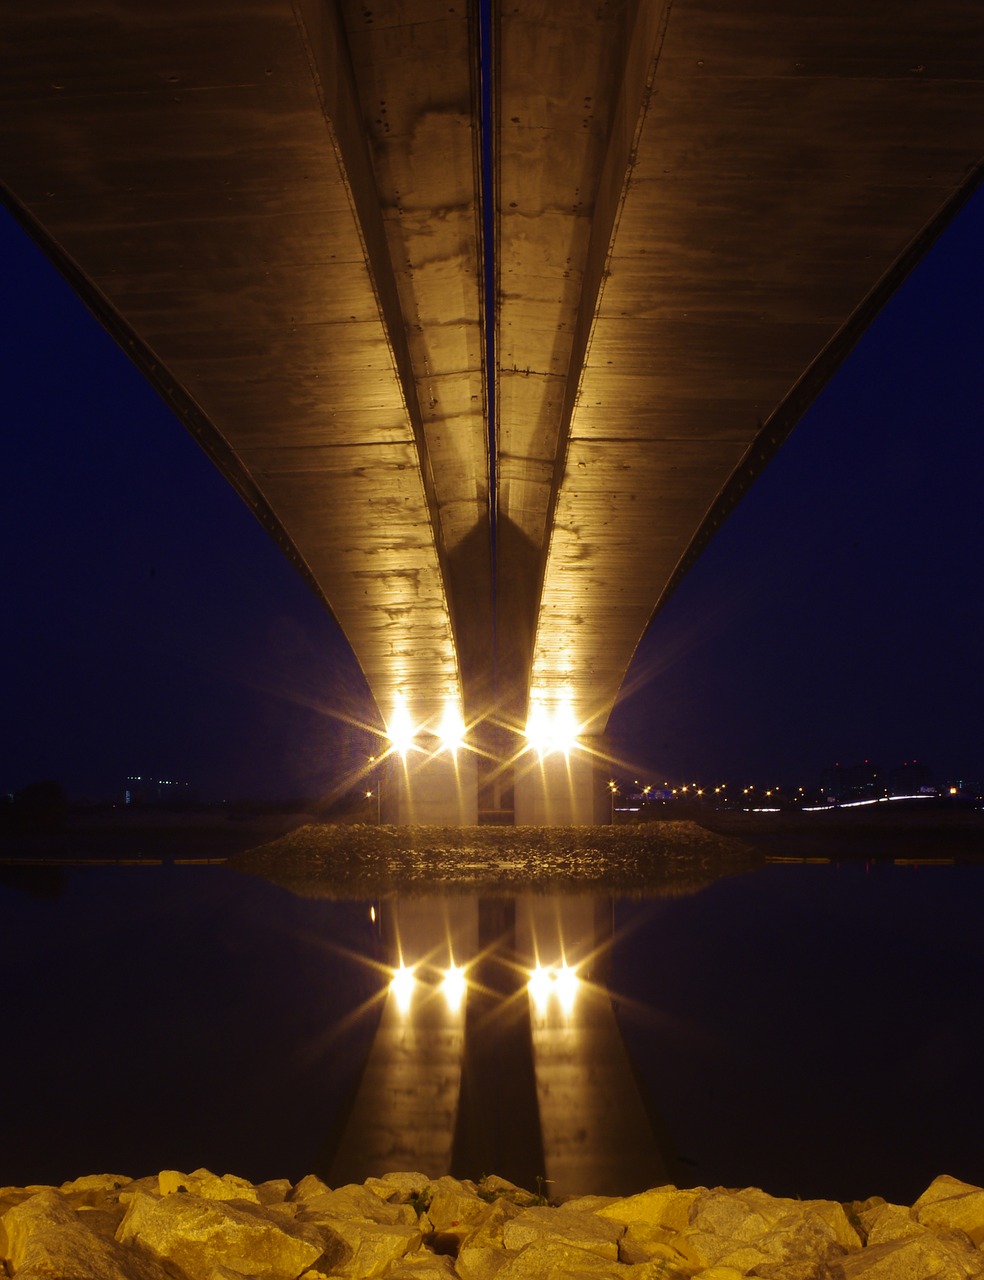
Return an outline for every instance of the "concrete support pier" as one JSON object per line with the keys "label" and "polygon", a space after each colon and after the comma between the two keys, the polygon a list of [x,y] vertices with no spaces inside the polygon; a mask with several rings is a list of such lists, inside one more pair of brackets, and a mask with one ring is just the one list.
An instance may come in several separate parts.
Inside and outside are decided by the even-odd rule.
{"label": "concrete support pier", "polygon": [[478,824],[478,776],[476,756],[468,750],[460,749],[456,753],[446,750],[430,755],[418,750],[408,751],[404,757],[395,753],[387,759],[382,788],[380,807],[383,822],[392,825],[472,826]]}
{"label": "concrete support pier", "polygon": [[515,766],[515,825],[594,825],[611,821],[611,802],[608,787],[609,767],[601,750],[602,739],[583,739],[567,753],[557,751],[541,756],[529,751]]}

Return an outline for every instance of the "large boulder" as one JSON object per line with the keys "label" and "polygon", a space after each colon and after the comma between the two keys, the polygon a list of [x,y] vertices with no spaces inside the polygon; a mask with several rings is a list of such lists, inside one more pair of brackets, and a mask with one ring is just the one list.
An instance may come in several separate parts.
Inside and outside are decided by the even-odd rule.
{"label": "large boulder", "polygon": [[680,1190],[672,1186],[662,1186],[630,1196],[612,1200],[593,1210],[601,1217],[625,1224],[637,1224],[653,1228],[661,1228],[676,1232],[683,1232],[689,1229],[691,1208],[701,1195],[706,1193],[704,1188]]}
{"label": "large boulder", "polygon": [[392,1268],[386,1272],[386,1280],[458,1280],[458,1275],[452,1258],[446,1255],[438,1255],[421,1251],[403,1258],[396,1262]]}
{"label": "large boulder", "polygon": [[379,1177],[370,1177],[364,1185],[382,1199],[395,1202],[406,1203],[419,1200],[433,1181],[425,1174],[417,1172],[391,1172]]}
{"label": "large boulder", "polygon": [[5,1237],[5,1261],[19,1280],[174,1280],[154,1258],[134,1252],[92,1230],[86,1221],[102,1211],[94,1210],[75,1212],[65,1195],[53,1190],[46,1190],[9,1209],[4,1216]]}
{"label": "large boulder", "polygon": [[955,1229],[965,1231],[978,1247],[984,1243],[984,1190],[947,1175],[938,1176],[913,1205],[913,1215],[918,1222],[937,1231]]}
{"label": "large boulder", "polygon": [[220,1264],[261,1280],[292,1280],[323,1259],[333,1262],[345,1255],[344,1245],[323,1228],[279,1220],[250,1205],[207,1199],[191,1193],[179,1193],[158,1198],[144,1194],[132,1198],[118,1232],[118,1242],[144,1250],[165,1264],[179,1267],[192,1280],[210,1280],[213,1269]]}
{"label": "large boulder", "polygon": [[832,1262],[828,1267],[824,1280],[872,1280],[980,1280],[984,1273],[984,1258],[968,1238],[955,1234],[943,1239],[924,1229],[920,1234],[871,1246]]}
{"label": "large boulder", "polygon": [[503,1243],[508,1250],[518,1251],[529,1245],[548,1243],[569,1246],[595,1254],[610,1261],[618,1261],[618,1242],[624,1231],[622,1224],[608,1220],[592,1213],[583,1213],[567,1208],[529,1207],[503,1226]]}
{"label": "large boulder", "polygon": [[755,1187],[737,1191],[713,1190],[700,1192],[690,1208],[690,1227],[679,1247],[704,1267],[720,1265],[769,1277],[781,1263],[790,1271],[789,1280],[798,1280],[793,1271],[809,1276],[814,1265],[821,1269],[832,1259],[861,1248],[861,1241],[841,1205],[826,1201],[800,1201],[768,1195]]}
{"label": "large boulder", "polygon": [[378,1223],[353,1217],[332,1219],[331,1229],[347,1246],[348,1252],[332,1262],[331,1275],[349,1277],[353,1280],[372,1280],[385,1274],[394,1263],[419,1249],[423,1240],[419,1228],[406,1225]]}
{"label": "large boulder", "polygon": [[285,1202],[292,1189],[292,1185],[288,1178],[273,1180],[268,1180],[255,1186],[256,1197],[261,1205],[268,1206]]}
{"label": "large boulder", "polygon": [[604,1256],[593,1250],[556,1240],[543,1239],[529,1244],[518,1253],[509,1258],[496,1273],[496,1280],[597,1280],[621,1280],[625,1269],[614,1259]]}
{"label": "large boulder", "polygon": [[66,1196],[54,1188],[45,1188],[23,1198],[5,1210],[3,1215],[0,1243],[4,1260],[12,1273],[17,1271],[22,1263],[24,1251],[32,1235],[42,1230],[73,1227],[77,1222],[77,1214]]}
{"label": "large boulder", "polygon": [[920,1234],[925,1229],[916,1221],[911,1209],[906,1206],[889,1203],[880,1198],[873,1198],[859,1207],[857,1213],[866,1244],[868,1247]]}
{"label": "large boulder", "polygon": [[447,1175],[430,1184],[427,1217],[434,1231],[443,1234],[452,1234],[462,1239],[487,1218],[491,1204],[477,1194],[474,1184],[462,1182]]}
{"label": "large boulder", "polygon": [[[666,1186],[599,1204],[593,1211],[601,1218],[624,1225],[624,1232],[619,1243],[619,1258],[627,1264],[639,1264],[652,1259],[663,1259],[666,1265],[698,1268],[702,1262],[687,1243],[685,1233],[689,1230],[691,1209],[702,1189],[681,1191],[671,1186]],[[585,1198],[577,1203],[589,1209],[593,1198]]]}
{"label": "large boulder", "polygon": [[385,1200],[361,1184],[347,1184],[332,1191],[326,1187],[319,1191],[309,1186],[305,1195],[298,1197],[296,1193],[292,1202],[300,1207],[300,1220],[305,1221],[332,1223],[340,1219],[351,1220],[355,1219],[385,1225],[417,1226],[417,1214],[410,1204],[393,1202]]}
{"label": "large boulder", "polygon": [[158,1173],[158,1188],[161,1196],[176,1194],[193,1194],[204,1199],[223,1201],[243,1201],[260,1204],[259,1194],[252,1184],[245,1179],[229,1174],[218,1176],[203,1167],[187,1174],[172,1170],[166,1170]]}
{"label": "large boulder", "polygon": [[502,1198],[489,1205],[485,1216],[477,1226],[471,1230],[459,1245],[456,1264],[456,1269],[461,1280],[491,1280],[512,1255],[505,1248],[503,1237],[505,1226],[523,1211],[510,1200]]}
{"label": "large boulder", "polygon": [[59,1189],[76,1208],[87,1207],[102,1209],[116,1205],[119,1200],[119,1194],[132,1182],[131,1178],[121,1175],[106,1174],[84,1176],[62,1184]]}

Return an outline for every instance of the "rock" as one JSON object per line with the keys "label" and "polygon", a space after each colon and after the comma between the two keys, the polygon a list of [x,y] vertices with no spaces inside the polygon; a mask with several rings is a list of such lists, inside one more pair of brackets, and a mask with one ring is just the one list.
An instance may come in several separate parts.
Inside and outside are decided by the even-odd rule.
{"label": "rock", "polygon": [[48,1188],[8,1210],[4,1217],[6,1243],[4,1253],[12,1273],[22,1280],[169,1280],[168,1274],[154,1259],[132,1254],[117,1243],[98,1234],[86,1225],[85,1219],[100,1211],[94,1210],[77,1213],[61,1192]]}
{"label": "rock", "polygon": [[478,1196],[472,1184],[464,1184],[451,1177],[442,1177],[430,1185],[430,1200],[426,1215],[435,1231],[441,1233],[453,1233],[461,1239],[480,1224],[489,1215],[490,1203]]}
{"label": "rock", "polygon": [[160,1194],[158,1175],[151,1175],[129,1182],[118,1194],[119,1203],[125,1206],[139,1194],[148,1194],[158,1198]]}
{"label": "rock", "polygon": [[[771,1266],[758,1268],[762,1276],[771,1276],[780,1264],[790,1270],[790,1263],[796,1263],[796,1269],[812,1276],[812,1270],[861,1247],[860,1239],[848,1222],[841,1206],[828,1202],[803,1202],[786,1214],[755,1244],[771,1261]],[[799,1280],[796,1276],[790,1275],[789,1280]],[[838,1212],[827,1212],[828,1206]]]}
{"label": "rock", "polygon": [[486,1216],[464,1239],[458,1250],[456,1268],[461,1280],[490,1280],[512,1255],[506,1251],[503,1239],[504,1226],[523,1212],[508,1199],[501,1199],[488,1206]]}
{"label": "rock", "polygon": [[124,1206],[117,1204],[102,1208],[93,1208],[83,1207],[78,1210],[80,1221],[91,1231],[106,1238],[115,1240],[117,1231],[126,1211]]}
{"label": "rock", "polygon": [[453,1260],[448,1256],[429,1254],[422,1252],[403,1258],[395,1264],[393,1268],[386,1272],[386,1280],[457,1280],[458,1275]]}
{"label": "rock", "polygon": [[354,1218],[332,1220],[331,1229],[343,1240],[349,1251],[347,1255],[333,1262],[332,1275],[351,1277],[351,1280],[371,1280],[388,1272],[391,1265],[409,1253],[414,1253],[421,1247],[422,1235],[416,1227],[398,1224],[383,1224]]}
{"label": "rock", "polygon": [[543,1197],[520,1187],[504,1178],[494,1175],[486,1175],[475,1189],[484,1199],[493,1199],[505,1198],[522,1207],[527,1207],[543,1204]]}
{"label": "rock", "polygon": [[78,1220],[77,1215],[65,1195],[53,1188],[46,1188],[36,1192],[7,1210],[2,1219],[3,1231],[3,1256],[13,1274],[20,1268],[26,1247],[33,1234],[53,1228],[74,1228]]}
{"label": "rock", "polygon": [[265,1206],[284,1203],[292,1189],[292,1185],[289,1179],[279,1179],[266,1181],[256,1185],[255,1190],[259,1203]]}
{"label": "rock", "polygon": [[968,1239],[940,1239],[927,1230],[919,1235],[869,1247],[831,1263],[826,1272],[830,1280],[979,1280],[984,1274],[984,1259]]}
{"label": "rock", "polygon": [[94,1234],[81,1227],[49,1229],[33,1236],[24,1252],[21,1267],[16,1271],[17,1280],[173,1280],[173,1276],[155,1259]]}
{"label": "rock", "polygon": [[[617,1273],[619,1280],[690,1280],[695,1274],[694,1269],[677,1258],[667,1258],[656,1256],[645,1263],[621,1266]],[[705,1270],[699,1273],[700,1280],[712,1273]]]}
{"label": "rock", "polygon": [[199,1169],[188,1175],[171,1170],[137,1182],[115,1175],[96,1175],[52,1187],[0,1188],[0,1270],[19,1280],[299,1280],[591,1280],[944,1280],[984,1280],[984,1190],[950,1177],[937,1178],[911,1209],[875,1197],[845,1206],[829,1201],[800,1201],[770,1196],[755,1187],[740,1190],[655,1188],[631,1197],[582,1196],[551,1208],[505,1179],[489,1178],[478,1184],[449,1177],[429,1181],[421,1174],[394,1174],[332,1189],[312,1175],[292,1187],[285,1178],[254,1185],[242,1179]]}
{"label": "rock", "polygon": [[236,1200],[260,1203],[259,1195],[253,1185],[244,1179],[227,1174],[220,1177],[203,1168],[187,1174],[171,1170],[161,1171],[158,1176],[158,1187],[161,1197],[176,1194],[193,1194],[205,1199],[220,1201],[232,1201]]}
{"label": "rock", "polygon": [[680,1191],[670,1185],[646,1191],[633,1196],[616,1199],[596,1210],[598,1217],[621,1223],[626,1227],[619,1244],[619,1258],[627,1264],[639,1264],[651,1259],[662,1259],[673,1266],[696,1269],[704,1263],[687,1241],[685,1234],[689,1229],[691,1208],[704,1189]]}
{"label": "rock", "polygon": [[601,1217],[628,1225],[636,1223],[655,1228],[665,1228],[677,1232],[683,1232],[689,1229],[691,1208],[705,1189],[679,1190],[671,1185],[645,1191],[632,1196],[617,1199],[594,1211]]}
{"label": "rock", "polygon": [[303,1221],[326,1222],[333,1223],[339,1219],[360,1219],[379,1224],[417,1227],[417,1214],[411,1205],[392,1202],[382,1199],[372,1191],[359,1184],[349,1184],[333,1190],[326,1189],[318,1193],[309,1187],[310,1193],[300,1201],[300,1216]]}
{"label": "rock", "polygon": [[427,1175],[417,1172],[391,1172],[379,1178],[369,1178],[364,1185],[383,1199],[407,1204],[410,1200],[420,1198],[423,1192],[431,1185],[432,1181]]}
{"label": "rock", "polygon": [[[814,1261],[819,1264],[861,1247],[861,1241],[841,1205],[831,1201],[798,1201],[770,1196],[755,1187],[733,1192],[718,1189],[701,1193],[690,1208],[691,1227],[686,1236],[685,1246],[704,1266],[723,1265],[770,1275],[782,1261],[808,1273]],[[756,1259],[749,1249],[763,1256]]]}
{"label": "rock", "polygon": [[330,1191],[329,1187],[316,1175],[311,1174],[304,1177],[294,1186],[289,1198],[294,1201],[302,1202],[308,1199],[322,1195]]}
{"label": "rock", "polygon": [[334,1264],[333,1274],[357,1277],[361,1280],[380,1275],[397,1260],[419,1249],[422,1241],[422,1232],[418,1224],[416,1211],[410,1204],[384,1199],[364,1185],[350,1184],[331,1190],[317,1178],[309,1177],[298,1183],[293,1192],[293,1203],[299,1207],[298,1223],[316,1226],[329,1232],[344,1245],[344,1251]]}
{"label": "rock", "polygon": [[628,1264],[639,1264],[654,1259],[664,1259],[667,1263],[692,1269],[699,1268],[702,1264],[696,1252],[689,1244],[686,1236],[666,1228],[650,1227],[643,1223],[632,1223],[627,1226],[619,1244],[619,1260]]}
{"label": "rock", "polygon": [[791,1202],[778,1200],[753,1187],[734,1192],[718,1188],[700,1192],[691,1205],[689,1213],[689,1229],[692,1235],[713,1236],[723,1242],[750,1243],[760,1238],[785,1215]]}
{"label": "rock", "polygon": [[927,1190],[918,1198],[913,1207],[913,1215],[920,1223],[937,1231],[955,1229],[963,1230],[979,1247],[984,1241],[984,1190],[947,1175],[943,1175],[936,1178]]}
{"label": "rock", "polygon": [[531,1244],[540,1244],[546,1241],[587,1251],[610,1261],[618,1261],[618,1242],[625,1229],[621,1223],[613,1222],[592,1213],[583,1213],[566,1208],[532,1207],[520,1212],[518,1216],[505,1224],[503,1231],[503,1243],[508,1250],[520,1250]]}
{"label": "rock", "polygon": [[860,1209],[858,1214],[866,1245],[871,1246],[920,1234],[923,1229],[913,1216],[912,1212],[908,1207],[889,1203],[878,1197],[878,1203]]}
{"label": "rock", "polygon": [[217,1264],[263,1280],[292,1280],[327,1254],[333,1260],[345,1253],[342,1244],[322,1229],[279,1221],[254,1208],[205,1198],[189,1193],[156,1198],[145,1194],[135,1196],[118,1231],[118,1242],[144,1249],[165,1264],[173,1264],[185,1272],[190,1280],[208,1280]]}
{"label": "rock", "polygon": [[508,1260],[496,1273],[496,1280],[580,1280],[584,1277],[594,1280],[621,1280],[624,1269],[616,1260],[602,1256],[595,1251],[552,1240],[541,1240],[527,1246]]}
{"label": "rock", "polygon": [[85,1176],[62,1184],[59,1189],[76,1207],[87,1205],[97,1208],[102,1208],[118,1202],[120,1192],[132,1182],[131,1178],[121,1175],[106,1174]]}
{"label": "rock", "polygon": [[622,1202],[622,1198],[613,1196],[597,1195],[584,1195],[582,1196],[573,1196],[563,1202],[561,1207],[567,1208],[581,1212],[596,1212]]}

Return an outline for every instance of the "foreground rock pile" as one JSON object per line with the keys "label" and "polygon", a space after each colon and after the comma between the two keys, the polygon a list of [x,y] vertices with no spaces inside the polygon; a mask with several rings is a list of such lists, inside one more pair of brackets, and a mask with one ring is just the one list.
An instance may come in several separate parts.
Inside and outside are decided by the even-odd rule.
{"label": "foreground rock pile", "polygon": [[946,1176],[937,1178],[911,1208],[887,1203],[879,1197],[853,1204],[774,1198],[759,1190],[657,1188],[626,1198],[587,1196],[555,1207],[495,1176],[474,1183],[401,1172],[332,1190],[312,1175],[293,1186],[285,1180],[253,1185],[242,1179],[199,1170],[188,1175],[170,1171],[136,1181],[110,1175],[84,1177],[57,1187],[0,1188],[0,1249],[8,1276],[23,1280],[314,1280],[329,1276],[399,1280],[573,1280],[576,1276],[596,1280],[741,1280],[967,1280],[984,1276],[984,1191]]}

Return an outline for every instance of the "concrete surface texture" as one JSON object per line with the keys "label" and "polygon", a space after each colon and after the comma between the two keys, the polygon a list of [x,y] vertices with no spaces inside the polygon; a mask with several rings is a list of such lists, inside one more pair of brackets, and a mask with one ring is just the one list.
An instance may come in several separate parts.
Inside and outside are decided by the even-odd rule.
{"label": "concrete surface texture", "polygon": [[631,655],[650,616],[894,288],[977,181],[984,150],[984,26],[974,0],[805,4],[798,0],[489,1],[490,8],[432,0],[166,0],[37,0],[0,18],[0,179],[4,198],[157,386],[336,614],[386,719],[402,696],[415,725],[436,726],[450,698],[470,723],[491,714],[521,730],[532,699],[562,703],[585,733],[601,734]]}

